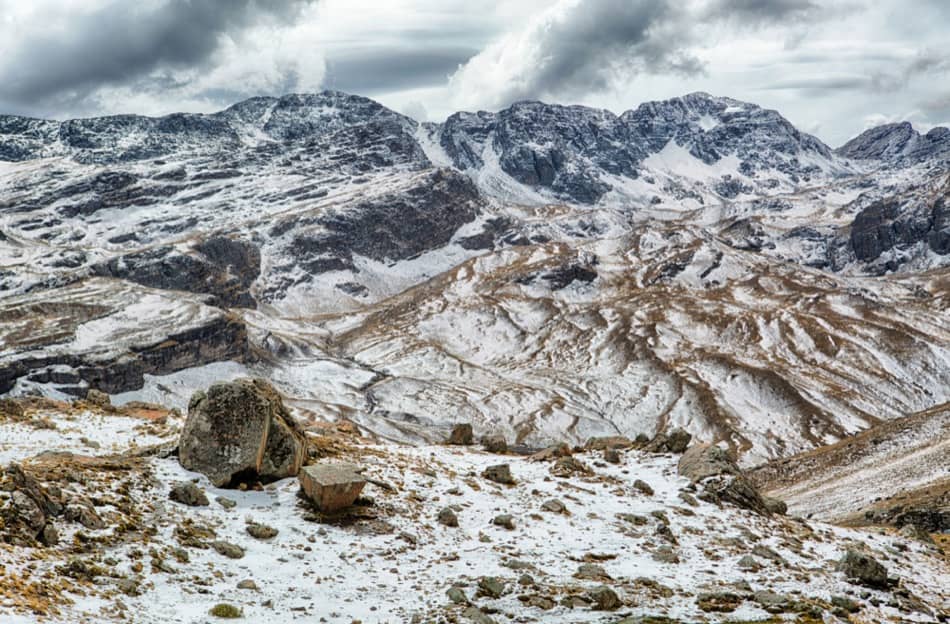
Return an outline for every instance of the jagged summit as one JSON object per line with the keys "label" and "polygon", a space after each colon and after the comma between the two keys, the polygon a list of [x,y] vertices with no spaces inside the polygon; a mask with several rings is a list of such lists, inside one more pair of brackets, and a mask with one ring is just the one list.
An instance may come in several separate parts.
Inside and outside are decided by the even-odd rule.
{"label": "jagged summit", "polygon": [[878,126],[867,130],[837,149],[837,153],[847,158],[858,160],[877,160],[893,164],[903,161],[918,162],[950,157],[950,128],[942,127],[935,127],[923,135],[915,129],[910,122],[905,121]]}

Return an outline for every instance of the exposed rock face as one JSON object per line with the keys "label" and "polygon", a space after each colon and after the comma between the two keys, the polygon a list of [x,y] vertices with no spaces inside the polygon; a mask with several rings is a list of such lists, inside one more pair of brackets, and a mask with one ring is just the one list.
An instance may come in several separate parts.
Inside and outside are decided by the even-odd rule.
{"label": "exposed rock face", "polygon": [[306,440],[301,430],[284,406],[279,394],[269,383],[258,379],[243,379],[235,382],[214,384],[205,392],[197,392],[191,399],[186,422],[182,431],[179,448],[179,458],[183,467],[205,474],[217,487],[227,485],[235,479],[244,477],[271,480],[296,475],[305,459]]}
{"label": "exposed rock face", "polygon": [[950,156],[950,129],[943,127],[935,127],[923,136],[916,131],[910,122],[900,122],[871,128],[836,150],[840,155],[858,160],[879,160],[889,163],[914,162]]}
{"label": "exposed rock face", "polygon": [[34,546],[40,543],[48,546],[53,545],[59,540],[53,521],[54,517],[63,514],[65,508],[62,502],[55,497],[32,476],[23,470],[19,464],[11,463],[3,470],[3,480],[5,488],[11,491],[10,499],[0,507],[0,538],[9,543],[22,546]]}
{"label": "exposed rock face", "polygon": [[331,513],[339,511],[353,504],[361,492],[366,482],[364,478],[358,474],[356,465],[342,463],[318,464],[304,467],[298,476],[303,492],[322,512]]}
{"label": "exposed rock face", "polygon": [[683,454],[678,464],[678,473],[703,486],[705,496],[714,500],[728,502],[764,514],[770,513],[766,502],[724,449],[714,445],[705,444],[692,446]]}
{"label": "exposed rock face", "polygon": [[124,279],[149,287],[212,294],[214,304],[229,307],[255,307],[256,302],[248,290],[260,273],[261,258],[259,249],[252,243],[216,235],[196,245],[191,254],[182,253],[170,246],[155,248],[114,258],[106,263],[94,266],[92,271],[99,275]]}

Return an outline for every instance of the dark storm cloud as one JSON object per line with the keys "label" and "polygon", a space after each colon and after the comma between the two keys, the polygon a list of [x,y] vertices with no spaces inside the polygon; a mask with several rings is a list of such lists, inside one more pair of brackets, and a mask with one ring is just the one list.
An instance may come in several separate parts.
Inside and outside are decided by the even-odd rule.
{"label": "dark storm cloud", "polygon": [[36,32],[19,41],[11,56],[3,60],[0,75],[4,99],[11,103],[46,109],[49,100],[58,102],[77,101],[105,85],[130,84],[161,68],[189,68],[202,66],[216,50],[222,35],[235,33],[262,19],[290,21],[309,0],[167,0],[157,3],[129,2],[117,0],[94,11],[71,18],[67,32],[54,34]]}
{"label": "dark storm cloud", "polygon": [[403,47],[380,47],[331,55],[327,60],[327,74],[324,82],[327,88],[366,94],[371,94],[389,90],[399,90],[444,84],[448,78],[459,66],[477,53],[477,49],[462,47],[429,47],[422,49]]}
{"label": "dark storm cloud", "polygon": [[821,12],[821,7],[811,0],[716,0],[707,8],[707,17],[729,19],[747,22],[759,25],[770,24],[781,26],[784,22],[802,20],[807,20],[818,17]]}

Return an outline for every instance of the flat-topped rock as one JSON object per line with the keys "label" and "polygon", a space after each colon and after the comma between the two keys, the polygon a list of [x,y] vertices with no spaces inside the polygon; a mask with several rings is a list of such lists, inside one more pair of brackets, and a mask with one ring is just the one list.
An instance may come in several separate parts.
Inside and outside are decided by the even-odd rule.
{"label": "flat-topped rock", "polygon": [[299,473],[298,478],[302,488],[307,497],[316,505],[319,510],[327,513],[338,511],[352,505],[361,492],[366,482],[364,478],[358,473],[358,468],[355,464],[341,463],[323,463],[304,467]]}

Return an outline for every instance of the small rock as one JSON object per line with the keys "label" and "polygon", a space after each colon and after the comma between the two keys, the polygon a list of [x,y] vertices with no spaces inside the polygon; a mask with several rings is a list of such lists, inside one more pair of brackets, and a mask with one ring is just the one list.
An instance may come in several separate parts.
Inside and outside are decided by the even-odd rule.
{"label": "small rock", "polygon": [[493,598],[500,598],[504,592],[506,586],[504,582],[497,577],[489,576],[478,578],[478,586],[477,595]]}
{"label": "small rock", "polygon": [[470,445],[474,444],[474,435],[472,425],[467,423],[455,425],[452,429],[447,443],[451,445]]}
{"label": "small rock", "polygon": [[278,530],[267,525],[255,522],[249,522],[246,527],[246,532],[256,539],[265,540],[270,539],[278,535]]}
{"label": "small rock", "polygon": [[238,582],[237,587],[238,589],[247,590],[252,590],[256,591],[260,589],[254,580],[246,579]]}
{"label": "small rock", "polygon": [[462,588],[454,586],[449,588],[446,592],[446,594],[451,602],[455,604],[460,604],[465,605],[469,604],[469,601]]}
{"label": "small rock", "polygon": [[220,496],[215,499],[218,504],[222,507],[229,510],[234,508],[237,506],[237,502],[232,499]]}
{"label": "small rock", "polygon": [[100,530],[105,528],[105,523],[92,506],[85,504],[73,503],[66,506],[64,513],[65,519],[70,522],[78,522],[87,529],[94,530]]}
{"label": "small rock", "polygon": [[601,565],[589,563],[584,563],[579,566],[577,571],[572,575],[576,578],[590,580],[601,581],[612,580],[612,578]]}
{"label": "small rock", "polygon": [[716,612],[723,613],[735,611],[742,604],[742,599],[739,595],[729,592],[710,592],[698,594],[696,601],[698,606],[701,610],[708,612]]}
{"label": "small rock", "polygon": [[210,543],[215,551],[224,556],[233,559],[240,559],[244,557],[245,552],[243,548],[232,543],[221,540],[217,540]]}
{"label": "small rock", "polygon": [[590,474],[592,471],[584,463],[572,456],[559,457],[550,469],[550,473],[554,476],[562,478],[570,477],[575,474]]}
{"label": "small rock", "polygon": [[786,503],[779,499],[773,497],[763,496],[762,498],[765,504],[766,509],[771,513],[781,515],[785,515],[788,509]]}
{"label": "small rock", "polygon": [[935,545],[935,542],[931,536],[927,531],[922,529],[917,524],[906,524],[901,528],[900,533],[903,537],[931,545]]}
{"label": "small rock", "polygon": [[169,494],[169,498],[174,501],[189,506],[207,506],[210,504],[205,492],[194,483],[189,481],[176,484],[172,488]]}
{"label": "small rock", "polygon": [[494,435],[486,436],[482,441],[483,449],[489,452],[499,454],[504,454],[508,452],[508,445],[506,439],[501,434],[496,434]]}
{"label": "small rock", "polygon": [[219,603],[210,610],[211,615],[219,618],[232,619],[241,618],[243,614],[242,610],[233,605],[225,603]]}
{"label": "small rock", "polygon": [[692,439],[692,436],[682,428],[675,428],[667,434],[667,448],[670,452],[679,454],[685,452],[689,445]]}
{"label": "small rock", "polygon": [[41,543],[46,546],[56,546],[59,542],[59,535],[55,525],[51,522],[47,522],[40,533],[39,538]]}
{"label": "small rock", "polygon": [[547,461],[554,459],[571,455],[571,447],[565,443],[560,443],[548,447],[529,456],[527,461]]}
{"label": "small rock", "polygon": [[560,500],[556,499],[551,499],[544,502],[541,507],[543,510],[548,511],[553,513],[562,514],[566,512],[567,510],[566,506]]}
{"label": "small rock", "polygon": [[590,591],[586,594],[593,604],[591,608],[595,610],[610,611],[618,609],[622,604],[616,592],[607,586],[600,586]]}
{"label": "small rock", "polygon": [[86,394],[85,400],[89,403],[97,406],[106,408],[111,407],[111,400],[108,394],[96,389],[89,389]]}
{"label": "small rock", "polygon": [[461,614],[466,618],[476,624],[496,624],[495,620],[476,607],[470,606]]}
{"label": "small rock", "polygon": [[510,514],[502,514],[495,516],[492,522],[495,526],[500,526],[509,530],[514,530],[515,526],[513,518]]}
{"label": "small rock", "polygon": [[831,601],[831,605],[848,613],[855,613],[861,610],[860,605],[855,601],[843,596],[832,596]]}
{"label": "small rock", "polygon": [[745,555],[737,562],[737,567],[742,570],[752,571],[756,571],[761,570],[762,566],[757,559],[750,555]]}
{"label": "small rock", "polygon": [[646,495],[651,496],[654,494],[654,490],[650,485],[643,481],[638,479],[633,482],[633,487]]}
{"label": "small rock", "polygon": [[437,520],[442,524],[449,527],[459,527],[459,522],[456,513],[449,507],[445,507],[439,512]]}
{"label": "small rock", "polygon": [[494,482],[507,485],[510,485],[516,483],[511,473],[509,464],[498,464],[487,467],[482,473],[482,476],[487,479]]}
{"label": "small rock", "polygon": [[616,449],[610,448],[606,448],[603,452],[603,460],[608,463],[615,464],[621,463],[622,459],[620,452]]}
{"label": "small rock", "polygon": [[594,437],[589,439],[584,446],[585,450],[594,451],[599,451],[611,449],[615,450],[622,449],[627,449],[633,447],[633,442],[625,436],[606,436],[604,437]]}

